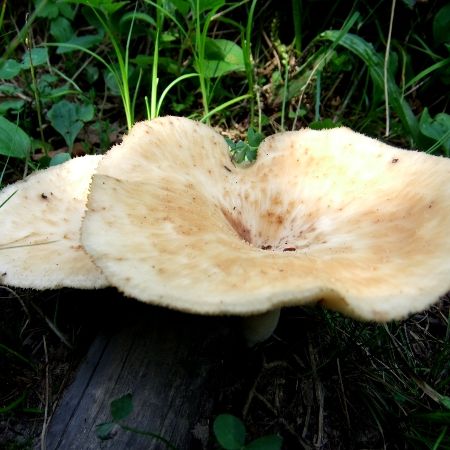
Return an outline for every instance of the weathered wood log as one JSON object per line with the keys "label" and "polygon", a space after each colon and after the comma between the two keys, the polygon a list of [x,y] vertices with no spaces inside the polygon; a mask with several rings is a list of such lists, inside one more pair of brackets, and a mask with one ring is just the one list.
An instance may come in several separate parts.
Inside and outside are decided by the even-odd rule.
{"label": "weathered wood log", "polygon": [[46,441],[48,450],[93,449],[166,449],[166,445],[156,439],[119,429],[112,439],[101,442],[96,434],[96,426],[101,423],[111,421],[110,408],[111,401],[127,393],[133,394],[134,411],[124,421],[128,426],[160,435],[178,449],[201,449],[206,448],[212,418],[211,413],[215,398],[220,389],[221,359],[237,344],[231,332],[235,324],[232,319],[194,316],[143,305],[133,305],[133,312],[114,329],[104,332],[94,340],[72,383],[65,392],[49,424]]}

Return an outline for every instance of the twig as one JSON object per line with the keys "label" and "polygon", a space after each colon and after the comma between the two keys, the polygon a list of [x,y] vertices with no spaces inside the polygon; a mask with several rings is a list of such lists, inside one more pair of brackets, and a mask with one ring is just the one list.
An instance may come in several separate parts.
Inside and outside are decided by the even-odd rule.
{"label": "twig", "polygon": [[322,384],[317,374],[317,370],[316,353],[315,355],[310,339],[308,345],[309,350],[313,379],[314,380],[316,396],[319,403],[318,423],[317,436],[315,444],[314,442],[315,447],[321,447],[323,440],[323,429],[324,407],[324,394]]}
{"label": "twig", "polygon": [[386,44],[386,48],[384,62],[384,92],[385,96],[386,118],[386,129],[385,136],[389,136],[390,132],[390,122],[389,101],[388,76],[388,69],[390,48],[394,17],[395,8],[396,4],[396,0],[392,0],[391,14],[390,18],[388,36]]}
{"label": "twig", "polygon": [[[249,393],[245,404],[242,411],[242,415],[244,419],[245,419],[248,413],[250,406],[251,403],[256,394],[256,388],[258,384],[264,370],[264,367],[260,370],[260,371],[255,379],[255,380],[251,388]],[[263,363],[263,367],[265,365],[265,363]]]}
{"label": "twig", "polygon": [[57,336],[69,349],[73,349],[74,347],[73,346],[56,326],[44,313],[34,302],[30,301],[30,303],[33,307],[38,313],[45,321],[49,327]]}
{"label": "twig", "polygon": [[299,444],[303,447],[304,450],[311,450],[311,448],[305,441],[302,436],[299,436],[293,428],[285,419],[281,418],[280,417],[279,421],[285,428],[288,432],[289,432],[297,439]]}
{"label": "twig", "polygon": [[351,429],[351,425],[347,404],[343,382],[340,365],[340,361],[338,357],[337,359],[337,365],[339,380],[342,396],[342,401],[347,424],[349,430]]}
{"label": "twig", "polygon": [[48,417],[49,395],[49,364],[47,346],[45,336],[43,336],[43,343],[45,359],[45,398],[44,417],[41,435],[41,450],[46,450],[46,436],[48,421]]}

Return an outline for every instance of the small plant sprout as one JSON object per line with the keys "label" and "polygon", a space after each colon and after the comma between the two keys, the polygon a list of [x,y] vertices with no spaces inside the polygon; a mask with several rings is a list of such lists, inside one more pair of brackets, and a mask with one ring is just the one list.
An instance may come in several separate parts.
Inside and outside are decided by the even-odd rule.
{"label": "small plant sprout", "polygon": [[244,423],[238,418],[230,414],[222,414],[217,416],[213,425],[213,430],[217,441],[221,447],[226,450],[280,450],[282,445],[282,439],[276,435],[269,435],[258,438],[246,444],[246,429]]}
{"label": "small plant sprout", "polygon": [[125,424],[124,420],[128,418],[133,411],[133,403],[132,394],[128,393],[110,402],[110,411],[112,419],[110,422],[101,423],[96,426],[96,433],[98,438],[102,440],[112,439],[119,429],[148,437],[156,440],[165,445],[165,448],[172,450],[177,450],[169,441],[158,434],[134,428]]}
{"label": "small plant sprout", "polygon": [[234,142],[233,140],[226,138],[225,139],[229,146],[233,161],[239,164],[247,162],[252,162],[256,159],[257,153],[258,148],[264,138],[263,134],[256,132],[253,128],[249,128],[247,135],[247,142],[240,140],[238,142]]}

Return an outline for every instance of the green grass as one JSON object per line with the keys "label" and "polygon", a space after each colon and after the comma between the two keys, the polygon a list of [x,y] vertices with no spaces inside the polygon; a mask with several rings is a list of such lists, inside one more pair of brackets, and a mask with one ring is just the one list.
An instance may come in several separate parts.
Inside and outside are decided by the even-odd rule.
{"label": "green grass", "polygon": [[[438,155],[450,156],[450,118],[448,111],[450,76],[450,8],[437,2],[396,1],[387,66],[385,62],[392,2],[325,2],[289,1],[284,2],[205,0],[145,0],[138,2],[79,0],[67,2],[36,0],[13,7],[11,2],[0,2],[0,41],[4,50],[0,57],[0,183],[4,185],[65,158],[85,153],[103,153],[136,121],[171,114],[186,116],[209,123],[242,142],[232,145],[235,158],[252,161],[260,135],[309,126],[316,128],[343,125],[400,146],[412,147]],[[314,311],[310,317],[324,335],[311,331],[317,341],[317,377],[326,377],[325,390],[333,387],[342,407],[341,433],[349,423],[357,428],[359,414],[365,414],[360,427],[368,426],[382,444],[389,448],[450,449],[450,347],[447,304],[403,323],[380,327],[357,323],[333,314]],[[16,340],[0,332],[0,355],[8,366],[39,364],[34,353],[21,346],[21,330],[34,320],[32,308],[16,318]],[[29,408],[43,406],[23,386],[0,399],[1,414],[15,414],[17,398]],[[313,376],[297,366],[297,378]],[[260,419],[244,417],[250,428]],[[39,326],[54,334],[46,319]],[[283,432],[297,443],[287,425]],[[282,415],[290,427],[296,420]],[[262,420],[262,426],[269,421],[270,411]],[[333,378],[324,374],[332,367]],[[301,358],[308,362],[309,353]]]}

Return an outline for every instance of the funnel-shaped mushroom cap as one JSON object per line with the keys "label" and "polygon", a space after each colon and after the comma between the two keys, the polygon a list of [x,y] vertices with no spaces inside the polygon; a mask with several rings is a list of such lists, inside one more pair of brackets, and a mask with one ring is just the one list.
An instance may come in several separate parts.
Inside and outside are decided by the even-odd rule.
{"label": "funnel-shaped mushroom cap", "polygon": [[80,230],[82,218],[84,214],[90,180],[102,156],[86,156],[73,159],[63,164],[34,173],[24,180],[8,186],[0,192],[0,215],[1,225],[0,248],[0,282],[11,286],[28,288],[45,289],[64,287],[93,288],[106,286],[106,280],[101,272],[92,262],[80,244]]}
{"label": "funnel-shaped mushroom cap", "polygon": [[92,183],[87,212],[82,229],[82,243],[112,284],[128,295],[144,301],[193,312],[215,314],[253,314],[284,306],[323,301],[325,305],[355,317],[382,321],[401,317],[427,307],[450,288],[450,160],[391,147],[345,128],[317,131],[307,129],[275,135],[266,139],[260,147],[257,161],[249,168],[235,167],[230,159],[227,145],[222,137],[207,126],[183,118],[167,117],[137,124],[121,144],[113,148],[101,162]]}

